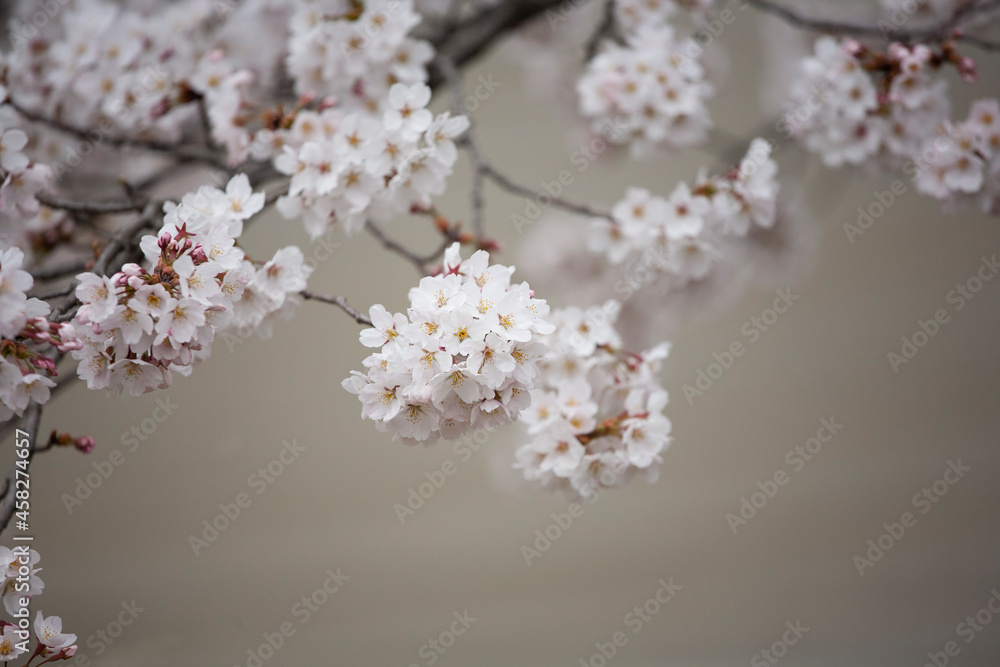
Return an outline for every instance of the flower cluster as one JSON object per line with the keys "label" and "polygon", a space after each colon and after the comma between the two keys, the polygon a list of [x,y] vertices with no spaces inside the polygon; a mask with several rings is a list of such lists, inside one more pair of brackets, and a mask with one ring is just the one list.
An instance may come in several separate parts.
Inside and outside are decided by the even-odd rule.
{"label": "flower cluster", "polygon": [[[576,85],[581,113],[591,121],[592,127],[610,141],[631,145],[634,151],[641,153],[657,147],[675,147],[696,145],[704,140],[711,123],[704,101],[714,92],[697,57],[701,48],[691,39],[678,39],[664,17],[659,21],[647,12],[626,39],[625,46],[608,43],[603,51],[591,60]],[[671,3],[658,3],[667,8]]]}
{"label": "flower cluster", "polygon": [[665,24],[670,19],[681,9],[690,13],[696,18],[702,18],[712,6],[715,0],[613,0],[615,24],[627,33],[636,32],[641,26],[654,24],[658,25]]}
{"label": "flower cluster", "polygon": [[433,58],[433,49],[428,42],[409,37],[409,33],[422,19],[415,11],[412,0],[378,0],[360,3],[341,0],[332,4],[310,0],[302,3],[292,17],[287,68],[294,81],[297,93],[319,96],[334,96],[343,105],[351,109],[366,109],[373,112],[382,110],[392,83],[413,84],[427,80],[426,64]]}
{"label": "flower cluster", "polygon": [[46,302],[25,296],[33,284],[32,275],[21,268],[24,257],[21,249],[14,247],[0,251],[0,421],[6,421],[14,415],[21,415],[31,400],[42,405],[50,399],[50,389],[56,384],[51,378],[57,375],[54,361],[34,347],[50,346],[61,352],[68,352],[82,347],[72,324],[48,322],[50,307]]}
{"label": "flower cluster", "polygon": [[981,100],[973,104],[965,121],[950,121],[946,80],[934,74],[945,64],[953,64],[967,82],[976,79],[975,64],[947,43],[937,50],[925,45],[891,44],[886,53],[874,53],[853,40],[818,39],[814,54],[802,63],[803,74],[793,88],[786,119],[788,129],[829,166],[861,164],[875,158],[890,169],[902,169],[911,175],[919,191],[941,200],[958,203],[977,200],[985,211],[995,211],[997,204],[996,174],[1000,174],[1000,115],[996,99]]}
{"label": "flower cluster", "polygon": [[[126,389],[132,396],[170,385],[172,372],[188,375],[194,363],[208,356],[216,332],[232,325],[258,325],[269,315],[285,306],[288,293],[302,290],[310,270],[302,264],[302,252],[292,247],[280,250],[259,272],[234,242],[241,235],[244,221],[263,208],[264,194],[252,192],[247,176],[241,174],[230,180],[225,192],[207,185],[185,196],[179,204],[166,204],[163,227],[157,235],[145,235],[139,245],[151,268],[129,263],[111,277],[88,273],[79,274],[76,296],[83,303],[76,315],[79,334],[85,345],[73,355],[79,360],[78,373],[92,389],[107,389],[112,396]],[[246,288],[258,295],[251,306],[235,308]]]}
{"label": "flower cluster", "polygon": [[669,345],[664,343],[640,354],[626,353],[613,325],[618,311],[617,302],[584,310],[574,307],[553,311],[555,332],[546,338],[549,350],[539,365],[539,379],[531,393],[531,406],[521,416],[534,440],[517,449],[515,466],[522,470],[526,479],[540,482],[547,489],[562,489],[573,496],[589,500],[605,489],[625,485],[638,474],[652,482],[657,479],[661,453],[670,443],[671,422],[662,414],[669,398],[656,376],[662,359],[667,356]]}
{"label": "flower cluster", "polygon": [[[213,139],[226,148],[232,164],[243,161],[249,154],[252,136],[245,126],[249,118],[244,109],[251,99],[250,84],[259,90],[273,87],[281,70],[275,66],[287,45],[290,8],[295,0],[248,0],[213,3],[189,0],[168,3],[134,2],[126,6],[105,0],[78,0],[60,3],[58,17],[37,26],[37,6],[25,2],[26,11],[11,23],[12,51],[5,55],[10,89],[16,91],[16,102],[24,109],[75,128],[101,128],[101,133],[178,143],[187,129],[198,124],[203,103]],[[37,152],[60,171],[76,167],[80,158],[75,145],[65,141],[63,133],[38,132]]]}
{"label": "flower cluster", "polygon": [[[22,606],[22,599],[30,600],[43,592],[44,584],[38,576],[40,569],[36,567],[40,559],[37,551],[20,547],[13,550],[0,546],[0,571],[2,575],[2,595],[5,608],[10,615],[17,619],[16,623],[0,620],[0,662],[8,662],[28,653],[29,620],[25,613],[27,608]],[[34,628],[37,642],[34,651],[29,658],[28,663],[40,656],[44,662],[53,662],[72,658],[77,652],[77,635],[62,632],[62,619],[57,616],[46,617],[38,610],[34,624]]]}
{"label": "flower cluster", "polygon": [[549,310],[544,300],[534,299],[527,283],[511,284],[512,267],[490,265],[488,253],[481,250],[462,261],[458,242],[446,251],[441,275],[424,277],[408,294],[411,304],[406,314],[390,314],[379,304],[369,309],[373,328],[361,331],[360,339],[363,345],[382,349],[363,361],[368,373],[355,372],[343,382],[344,388],[360,397],[363,418],[375,421],[378,429],[411,442],[441,437],[453,439],[472,429],[492,430],[515,419],[530,402],[529,392],[537,375],[537,362],[546,350],[537,337],[554,329],[545,318]]}
{"label": "flower cluster", "polygon": [[592,250],[604,254],[613,265],[638,261],[662,274],[671,287],[681,287],[692,281],[704,279],[723,256],[724,244],[731,239],[745,237],[753,226],[769,228],[775,223],[778,186],[776,178],[777,167],[771,156],[772,147],[765,139],[754,139],[740,165],[725,175],[708,178],[702,173],[693,189],[683,182],[678,184],[666,200],[642,188],[629,188],[624,199],[614,206],[611,219],[597,218],[592,220],[589,241]]}
{"label": "flower cluster", "polygon": [[362,228],[366,219],[383,220],[412,208],[425,209],[430,208],[432,196],[442,193],[458,156],[454,139],[468,128],[468,118],[444,112],[435,118],[426,107],[431,97],[431,90],[423,83],[408,85],[398,83],[389,88],[386,109],[378,119],[365,112],[346,112],[338,107],[317,112],[303,111],[298,113],[290,129],[284,132],[285,151],[274,159],[275,168],[292,176],[288,195],[278,200],[278,210],[288,218],[301,216],[313,239],[323,234],[330,225],[339,223],[349,234]]}
{"label": "flower cluster", "polygon": [[6,88],[0,84],[0,184],[0,229],[11,228],[19,232],[40,227],[37,220],[41,207],[36,197],[37,193],[48,187],[52,179],[51,169],[47,165],[34,163],[25,153],[29,137],[19,126],[20,118],[16,111],[5,102],[8,95]]}

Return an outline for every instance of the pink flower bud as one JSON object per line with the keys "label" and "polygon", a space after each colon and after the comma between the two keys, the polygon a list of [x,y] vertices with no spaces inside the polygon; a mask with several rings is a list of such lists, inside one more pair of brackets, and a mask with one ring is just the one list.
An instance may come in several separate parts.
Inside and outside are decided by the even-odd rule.
{"label": "pink flower bud", "polygon": [[89,436],[83,436],[75,439],[73,443],[76,449],[85,454],[90,453],[94,448],[96,443],[93,437]]}

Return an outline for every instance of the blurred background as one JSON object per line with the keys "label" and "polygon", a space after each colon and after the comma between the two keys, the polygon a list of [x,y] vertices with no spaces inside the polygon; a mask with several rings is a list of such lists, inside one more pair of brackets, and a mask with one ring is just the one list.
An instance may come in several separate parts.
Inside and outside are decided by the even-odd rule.
{"label": "blurred background", "polygon": [[[790,242],[721,297],[661,315],[662,329],[640,334],[674,341],[664,374],[674,435],[659,481],[605,493],[562,528],[568,500],[520,483],[510,465],[525,432],[516,424],[465,446],[406,447],[377,432],[339,383],[368,353],[357,341],[358,326],[337,309],[310,301],[268,341],[218,342],[212,358],[166,391],[134,400],[71,387],[44,411],[42,426],[96,437],[94,453],[55,452],[33,463],[33,525],[47,589],[32,608],[61,615],[89,660],[98,665],[574,665],[927,665],[996,665],[1000,656],[1000,622],[986,605],[1000,606],[1000,525],[997,514],[1000,281],[987,282],[959,311],[947,295],[1000,249],[998,221],[971,211],[949,216],[904,181],[906,191],[852,243],[843,229],[892,182],[848,170],[828,171],[794,145],[778,143]],[[709,148],[638,163],[608,151],[570,185],[565,196],[608,208],[633,184],[666,196],[679,179],[692,180],[700,166],[729,165],[761,127],[773,129],[781,87],[767,71],[797,53],[798,38],[775,21],[748,10],[727,28],[712,55],[719,92],[710,105],[718,131]],[[472,113],[481,147],[497,167],[533,188],[556,178],[584,138],[552,98],[533,94],[550,62],[515,63],[500,49],[466,71],[470,91],[480,75],[501,83]],[[362,236],[343,240],[309,279],[312,290],[346,297],[363,310],[375,302],[400,311],[418,277],[412,266]],[[544,292],[556,248],[577,243],[586,222],[557,228],[544,216],[523,236],[510,222],[526,200],[487,188],[487,229],[506,249],[499,257],[554,305],[568,305],[566,292]],[[325,255],[300,226],[272,214],[254,224],[246,242],[251,251],[295,243],[318,261]],[[886,358],[941,308],[951,319],[896,373]],[[997,96],[997,57],[980,58],[981,81],[974,86],[951,83],[957,115],[977,96]],[[776,289],[788,289],[800,299],[752,343],[741,329],[773,304]],[[684,391],[736,340],[747,348],[702,395],[687,400]],[[406,219],[388,228],[423,253],[439,243],[427,219]],[[459,218],[469,215],[467,167],[456,173],[438,208]],[[844,425],[808,462],[787,454],[817,435],[823,418]],[[788,480],[742,525],[733,516],[781,470]],[[251,501],[232,521],[217,518],[241,493]],[[900,538],[883,535],[906,511],[914,517]],[[680,587],[666,603],[654,602],[662,580]],[[862,558],[881,537],[883,556],[858,570]],[[423,486],[424,503],[411,513],[398,512]],[[528,564],[521,548],[549,545]],[[942,483],[950,462],[969,470]],[[205,522],[229,526],[207,541]],[[283,626],[295,632],[269,650]]]}

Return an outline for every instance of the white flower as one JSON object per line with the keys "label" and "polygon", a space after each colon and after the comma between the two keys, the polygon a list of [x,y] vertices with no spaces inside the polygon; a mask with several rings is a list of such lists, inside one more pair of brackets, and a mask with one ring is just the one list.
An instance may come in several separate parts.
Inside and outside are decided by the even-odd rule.
{"label": "white flower", "polygon": [[79,310],[78,319],[95,323],[99,323],[110,317],[118,303],[117,289],[111,279],[106,276],[99,276],[89,272],[76,275],[79,283],[75,291],[76,296],[83,304]]}
{"label": "white flower", "polygon": [[8,129],[0,135],[0,165],[6,172],[19,171],[23,170],[29,165],[29,160],[21,151],[26,146],[28,139],[27,135],[21,130],[17,129]]}
{"label": "white flower", "polygon": [[225,195],[233,215],[241,220],[245,220],[262,210],[265,202],[265,196],[263,192],[254,193],[250,185],[249,178],[244,174],[237,174],[227,184]]}
{"label": "white flower", "polygon": [[678,40],[669,24],[664,21],[649,21],[637,26],[626,37],[624,46],[606,42],[605,50],[591,60],[576,85],[581,113],[592,121],[592,128],[614,143],[631,143],[635,154],[647,153],[651,148],[666,148],[695,145],[704,141],[711,124],[705,102],[714,90],[704,79],[704,70],[692,54],[700,55],[700,47],[692,40]]}
{"label": "white flower", "polygon": [[489,264],[489,255],[481,250],[462,262],[457,242],[446,250],[443,275],[423,278],[409,293],[411,305],[406,314],[391,314],[381,305],[372,306],[369,312],[373,327],[362,331],[359,338],[365,346],[382,348],[364,361],[367,374],[355,372],[341,384],[361,399],[363,418],[374,420],[378,428],[411,442],[441,437],[455,438],[470,428],[491,430],[512,421],[529,405],[531,384],[537,374],[537,362],[546,349],[536,338],[554,329],[546,319],[548,308],[544,301],[533,298],[527,284],[510,285],[511,268]]}
{"label": "white flower", "polygon": [[745,237],[753,225],[767,228],[773,226],[776,218],[778,193],[777,166],[771,157],[772,146],[764,139],[754,139],[737,168],[722,176],[707,177],[701,174],[693,188],[682,182],[677,184],[667,200],[640,188],[629,187],[624,197],[613,207],[611,220],[595,220],[591,222],[588,244],[591,251],[605,255],[609,263],[624,266],[627,275],[652,275],[665,289],[679,289],[692,282],[706,279],[723,257],[723,245],[729,237]]}
{"label": "white flower", "polygon": [[408,323],[406,316],[400,313],[390,314],[380,303],[371,307],[369,311],[369,318],[372,322],[373,328],[362,330],[360,334],[360,342],[367,347],[381,347],[404,331]]}
{"label": "white flower", "polygon": [[283,298],[288,293],[301,291],[307,287],[306,279],[312,270],[304,265],[304,257],[300,249],[295,246],[288,246],[277,251],[271,260],[264,264],[263,268],[258,273],[258,277],[255,281],[255,286],[273,296]]}
{"label": "white flower", "polygon": [[618,335],[611,326],[617,309],[613,302],[584,312],[577,309],[563,309],[552,314],[557,329],[548,338],[548,351],[539,366],[540,376],[532,393],[532,405],[521,414],[532,440],[518,449],[515,466],[522,470],[526,479],[541,482],[545,488],[560,488],[574,497],[589,499],[605,489],[626,484],[639,470],[651,480],[655,478],[662,451],[669,445],[670,421],[662,414],[668,398],[655,375],[668,348],[662,345],[638,355],[624,353]]}
{"label": "white flower", "polygon": [[0,662],[5,662],[17,659],[22,654],[27,652],[27,648],[22,648],[23,641],[19,636],[17,628],[14,624],[9,624],[4,627],[2,635],[0,635]]}
{"label": "white flower", "polygon": [[62,619],[58,616],[44,617],[41,611],[37,611],[36,618],[34,624],[34,628],[37,639],[42,645],[46,647],[47,652],[57,652],[61,649],[66,648],[76,643],[77,635],[68,633],[64,634],[62,631]]}
{"label": "white flower", "polygon": [[390,87],[388,99],[389,105],[385,115],[385,127],[390,131],[401,130],[404,136],[416,136],[428,129],[433,119],[432,113],[425,108],[431,97],[431,91],[427,85],[420,83],[408,86],[404,84],[398,83]]}

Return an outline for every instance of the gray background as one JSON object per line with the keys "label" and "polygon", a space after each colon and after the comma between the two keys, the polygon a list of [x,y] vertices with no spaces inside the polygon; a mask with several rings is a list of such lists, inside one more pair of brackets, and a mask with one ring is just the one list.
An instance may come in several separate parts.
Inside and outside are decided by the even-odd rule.
{"label": "gray background", "polygon": [[[529,568],[520,553],[568,502],[519,483],[508,467],[523,433],[517,425],[492,434],[482,449],[465,462],[447,445],[409,448],[391,441],[359,418],[359,404],[339,383],[365,356],[354,322],[332,307],[309,302],[269,340],[217,346],[211,359],[163,393],[180,407],[133,453],[122,444],[122,435],[152,414],[157,396],[110,399],[77,385],[45,411],[42,427],[95,435],[99,446],[90,456],[55,451],[35,461],[33,522],[47,590],[32,607],[63,616],[66,630],[80,634],[81,653],[96,656],[86,639],[115,620],[124,600],[145,609],[97,661],[97,665],[243,665],[266,633],[291,620],[297,631],[266,665],[425,665],[420,647],[449,627],[453,612],[466,610],[478,620],[436,663],[442,665],[578,665],[620,629],[629,637],[612,662],[623,665],[746,665],[798,618],[809,630],[781,661],[791,665],[920,665],[954,639],[962,649],[951,665],[993,665],[1000,654],[1000,621],[964,643],[955,626],[985,606],[1000,578],[997,507],[998,284],[989,283],[897,374],[885,357],[938,308],[949,308],[945,295],[1000,247],[997,221],[974,212],[945,216],[934,202],[909,190],[852,246],[841,228],[890,183],[846,170],[826,171],[788,145],[782,166],[804,175],[805,185],[787,184],[789,196],[808,186],[810,203],[799,210],[802,269],[784,282],[757,282],[728,303],[687,315],[670,332],[674,349],[664,374],[675,437],[655,486],[641,483],[602,496]],[[483,149],[514,178],[535,185],[565,169],[573,146],[559,139],[567,123],[525,92],[521,67],[493,55],[468,75],[491,74],[503,84],[474,114]],[[363,309],[375,301],[400,309],[417,274],[365,236],[346,241],[311,277],[313,290],[344,295]],[[757,110],[763,63],[758,21],[749,11],[727,29],[728,75],[711,106],[716,122],[734,137],[748,137],[768,117]],[[641,165],[611,157],[578,176],[567,196],[608,207],[633,183],[665,194],[712,158],[692,152]],[[735,536],[725,517],[785,464],[785,453],[814,435],[822,417],[834,417],[846,427]],[[731,341],[746,340],[739,329],[773,301],[773,287],[787,285],[802,298],[691,406],[681,392]],[[851,559],[913,505],[910,500],[958,458],[972,469],[873,567],[860,576]],[[299,224],[270,216],[254,225],[246,245],[261,254],[289,242],[313,252]],[[392,508],[448,458],[459,469],[403,526]],[[243,491],[253,504],[197,558],[188,538]],[[524,200],[489,189],[487,228],[512,250],[522,241],[508,221]],[[70,516],[61,498],[117,448],[125,462]],[[684,588],[636,635],[623,620],[669,577]],[[339,567],[350,579],[306,624],[292,614],[292,607]],[[248,477],[277,456],[286,438],[307,449],[259,496],[248,485]],[[423,252],[437,244],[426,220],[410,219],[387,227]],[[468,174],[456,174],[441,210],[466,215]],[[971,92],[955,86],[959,96],[996,96],[996,59],[981,59],[982,81]]]}

